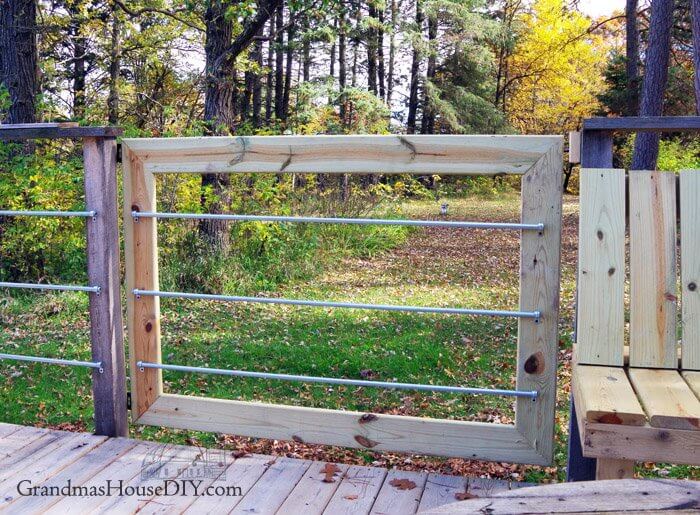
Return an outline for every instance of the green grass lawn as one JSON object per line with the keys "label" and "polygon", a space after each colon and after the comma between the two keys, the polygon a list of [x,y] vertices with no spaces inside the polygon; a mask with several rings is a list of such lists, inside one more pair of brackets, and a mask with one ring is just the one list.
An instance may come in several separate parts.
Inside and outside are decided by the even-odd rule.
{"label": "green grass lawn", "polygon": [[[496,388],[513,388],[517,330],[516,319],[395,313],[162,299],[162,354],[166,363],[298,374]],[[322,268],[311,280],[290,283],[274,292],[254,292],[288,297],[376,303],[516,309],[518,304],[519,233],[429,228],[411,231],[404,244],[370,258],[344,258]],[[514,417],[511,400],[497,397],[452,395],[295,383],[164,372],[165,391],[173,393],[418,416],[511,423]],[[569,365],[575,279],[576,202],[566,199],[564,224],[560,372],[557,424],[556,467],[545,468],[416,457],[238,438],[222,435],[132,426],[133,436],[173,442],[218,445],[254,451],[279,452],[318,459],[331,459],[544,481],[560,479],[566,459],[565,434],[568,413]],[[89,359],[87,299],[77,293],[31,294],[0,298],[0,352]],[[79,369],[5,362],[0,370],[0,397],[3,407],[2,421],[24,424],[38,424],[90,430],[92,417],[89,372]],[[504,195],[498,199],[449,199],[451,219],[517,221],[520,206],[516,195]],[[402,215],[415,218],[437,218],[439,209],[438,201],[410,201],[401,206]],[[643,469],[645,474],[697,475],[697,469],[683,467]]]}

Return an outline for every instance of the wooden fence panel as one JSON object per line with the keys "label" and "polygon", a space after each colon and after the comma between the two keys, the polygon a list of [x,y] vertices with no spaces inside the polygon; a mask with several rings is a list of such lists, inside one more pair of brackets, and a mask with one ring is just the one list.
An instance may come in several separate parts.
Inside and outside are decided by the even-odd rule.
{"label": "wooden fence panel", "polygon": [[700,370],[700,228],[698,224],[700,220],[700,170],[683,170],[680,175],[681,217],[681,259],[682,323],[682,369]]}
{"label": "wooden fence panel", "polygon": [[653,171],[631,171],[629,179],[630,193],[630,268],[631,272],[630,337],[630,367],[677,368],[676,317],[677,308],[676,273],[676,197],[675,174]]}
{"label": "wooden fence panel", "polygon": [[578,285],[578,305],[584,307],[577,310],[577,341],[576,358],[578,363],[619,366],[623,366],[624,332],[625,237],[625,171],[620,169],[582,169],[580,175],[579,260]]}

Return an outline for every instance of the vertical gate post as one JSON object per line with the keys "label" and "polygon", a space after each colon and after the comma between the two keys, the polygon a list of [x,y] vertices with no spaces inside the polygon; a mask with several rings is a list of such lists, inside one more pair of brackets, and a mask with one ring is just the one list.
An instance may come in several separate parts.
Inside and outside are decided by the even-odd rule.
{"label": "vertical gate post", "polygon": [[107,436],[127,436],[128,432],[122,316],[120,290],[119,242],[117,200],[116,155],[116,139],[111,137],[88,137],[83,139],[85,194],[86,210],[96,212],[94,219],[87,219],[87,265],[89,284],[101,287],[100,294],[91,294],[89,304],[92,360],[102,362],[103,372],[93,370],[93,386],[95,433]]}
{"label": "vertical gate post", "polygon": [[[584,457],[581,444],[574,401],[572,392],[570,399],[569,437],[568,448],[567,481],[581,481],[594,480],[596,475],[596,459]],[[581,168],[613,168],[613,135],[611,131],[589,130],[584,129],[581,133],[581,153],[580,158]],[[574,327],[574,341],[576,341],[576,327]],[[578,294],[576,304],[576,313],[578,310]],[[574,325],[578,317],[574,315]]]}

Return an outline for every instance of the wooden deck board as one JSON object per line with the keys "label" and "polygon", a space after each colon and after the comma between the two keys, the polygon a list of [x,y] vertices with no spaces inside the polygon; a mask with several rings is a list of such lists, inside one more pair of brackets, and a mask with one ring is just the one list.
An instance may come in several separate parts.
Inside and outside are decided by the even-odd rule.
{"label": "wooden deck board", "polygon": [[20,426],[12,424],[0,423],[0,439],[1,439],[23,428]]}
{"label": "wooden deck board", "polygon": [[[388,473],[383,484],[371,509],[371,514],[378,515],[385,515],[395,513],[415,513],[419,505],[427,480],[427,473],[421,472],[415,472],[392,469]],[[397,485],[399,481],[409,481],[413,483],[413,486],[407,483],[402,483],[402,486]]]}
{"label": "wooden deck board", "polygon": [[[291,515],[302,513],[306,515],[321,514],[336,491],[349,466],[340,464],[336,465],[331,463],[315,462],[309,468],[296,486],[279,509],[278,514],[287,514]],[[329,470],[328,477],[324,471]],[[334,468],[338,471],[333,472]]]}
{"label": "wooden deck board", "polygon": [[[509,482],[394,470],[363,466],[335,464],[338,469],[331,482],[323,482],[326,463],[291,458],[254,455],[233,458],[230,452],[139,441],[123,438],[110,439],[88,434],[0,424],[0,510],[3,514],[124,513],[154,514],[159,513],[217,514],[222,513],[291,514],[353,514],[414,513],[418,510],[432,509],[457,501],[454,494],[468,489],[481,496],[509,489]],[[162,492],[138,492],[133,495],[85,495],[85,489],[104,487],[109,480],[113,488],[122,488],[164,485],[163,481],[170,478],[197,481],[200,494],[206,486],[240,490],[228,495],[194,495],[192,487],[186,495],[166,495]],[[22,478],[31,481],[31,486],[54,492],[50,495],[20,495],[16,485]],[[390,483],[392,479],[408,479],[417,485],[403,491]],[[203,462],[210,464],[219,459],[213,468],[217,472],[197,478]],[[155,480],[142,474],[145,467],[162,475]],[[69,496],[59,490],[69,484],[78,489]]]}
{"label": "wooden deck board", "polygon": [[[108,440],[81,457],[81,458],[46,481],[34,485],[43,486],[48,489],[54,487],[63,487],[69,478],[73,484],[82,485],[136,446],[137,442],[133,440],[117,438]],[[10,502],[9,511],[25,514],[42,512],[61,500],[61,497],[15,496],[6,502]],[[1,510],[5,505],[0,505]]]}
{"label": "wooden deck board", "polygon": [[234,486],[240,488],[241,496],[214,496],[200,497],[195,500],[184,513],[195,515],[228,513],[235,507],[257,482],[269,467],[270,457],[261,455],[250,455],[235,460],[225,471],[225,477],[221,482],[223,486]]}
{"label": "wooden deck board", "polygon": [[274,514],[280,507],[299,482],[311,464],[310,461],[281,458],[271,458],[274,462],[231,512],[233,514],[255,513],[260,514]]}
{"label": "wooden deck board", "polygon": [[362,466],[351,466],[344,477],[336,492],[323,513],[329,515],[352,514],[368,514],[370,511],[387,475],[387,470]]}
{"label": "wooden deck board", "polygon": [[0,481],[0,510],[5,503],[14,499],[17,495],[17,478],[36,484],[42,483],[92,450],[104,443],[107,438],[103,436],[96,436],[83,433],[79,433],[53,442],[54,447],[38,459],[26,460],[11,469],[10,474],[4,481]]}

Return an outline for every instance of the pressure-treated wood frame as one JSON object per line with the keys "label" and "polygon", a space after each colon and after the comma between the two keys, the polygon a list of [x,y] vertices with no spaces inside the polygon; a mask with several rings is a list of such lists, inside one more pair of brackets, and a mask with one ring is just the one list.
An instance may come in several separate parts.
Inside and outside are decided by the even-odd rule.
{"label": "pressure-treated wood frame", "polygon": [[[554,136],[264,136],[260,137],[224,137],[123,140],[125,257],[133,422],[145,424],[351,447],[546,465],[552,462],[558,335],[563,138]],[[545,223],[544,231],[522,231],[519,310],[541,312],[541,319],[519,319],[516,389],[539,391],[538,399],[517,398],[515,425],[506,425],[377,414],[368,421],[364,413],[163,394],[161,370],[136,368],[137,361],[161,362],[159,297],[132,295],[132,289],[158,290],[157,220],[145,217],[134,223],[131,211],[156,212],[155,173],[193,173],[391,173],[478,175],[518,174],[522,176],[522,223]]]}

